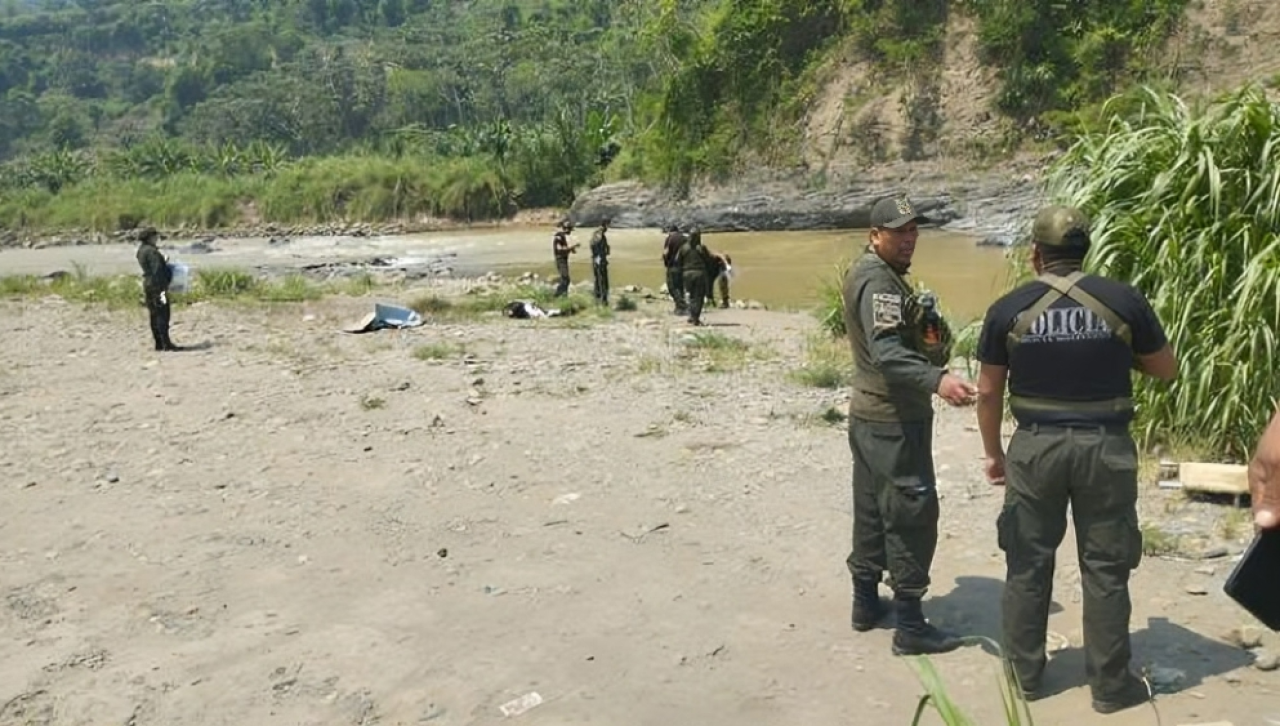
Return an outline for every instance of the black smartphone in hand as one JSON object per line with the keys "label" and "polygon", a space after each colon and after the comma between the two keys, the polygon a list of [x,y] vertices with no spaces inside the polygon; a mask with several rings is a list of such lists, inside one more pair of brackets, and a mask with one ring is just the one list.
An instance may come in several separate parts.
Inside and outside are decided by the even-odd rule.
{"label": "black smartphone in hand", "polygon": [[1257,534],[1228,578],[1224,587],[1225,593],[1271,630],[1280,632],[1280,528],[1273,528]]}

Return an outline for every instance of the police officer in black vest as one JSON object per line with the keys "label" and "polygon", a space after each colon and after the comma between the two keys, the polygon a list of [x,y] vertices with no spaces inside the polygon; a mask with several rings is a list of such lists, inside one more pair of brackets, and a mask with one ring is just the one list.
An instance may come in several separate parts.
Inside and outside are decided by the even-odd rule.
{"label": "police officer in black vest", "polygon": [[[997,300],[986,314],[977,351],[980,362],[978,417],[986,458],[986,473],[992,484],[1005,486],[1005,502],[997,522],[997,540],[1006,557],[1007,573],[1003,599],[1003,647],[1028,698],[1042,696],[1046,635],[1056,552],[1065,534],[1068,503],[1074,523],[1082,578],[1085,661],[1095,711],[1110,714],[1149,700],[1146,684],[1131,672],[1129,575],[1142,558],[1142,539],[1136,515],[1138,457],[1128,428],[1133,416],[1131,369],[1168,382],[1176,376],[1178,362],[1148,301],[1130,285],[1081,272],[1090,244],[1090,223],[1078,209],[1056,206],[1043,209],[1033,221],[1031,260],[1039,277]],[[1018,426],[1004,452],[1001,429],[1006,382],[1009,390],[1009,406]]]}

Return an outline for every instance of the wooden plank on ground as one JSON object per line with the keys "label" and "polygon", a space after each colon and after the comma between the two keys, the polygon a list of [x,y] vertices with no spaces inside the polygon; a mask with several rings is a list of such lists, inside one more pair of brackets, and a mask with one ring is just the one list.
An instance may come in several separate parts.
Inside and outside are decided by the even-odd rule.
{"label": "wooden plank on ground", "polygon": [[1184,462],[1179,464],[1179,477],[1183,490],[1236,495],[1248,494],[1249,490],[1246,466],[1242,465],[1188,462]]}

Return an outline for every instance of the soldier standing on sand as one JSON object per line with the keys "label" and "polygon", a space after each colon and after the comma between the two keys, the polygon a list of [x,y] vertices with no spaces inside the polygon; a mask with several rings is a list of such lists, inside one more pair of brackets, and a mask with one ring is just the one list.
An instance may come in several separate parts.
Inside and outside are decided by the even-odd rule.
{"label": "soldier standing on sand", "polygon": [[933,394],[953,405],[968,405],[976,392],[973,386],[947,371],[951,346],[950,333],[940,316],[932,316],[905,278],[915,252],[919,222],[925,221],[906,198],[887,198],[876,203],[871,214],[870,245],[850,271],[843,286],[844,318],[855,362],[852,384],[848,437],[853,458],[853,543],[847,562],[853,585],[851,626],[859,633],[874,628],[889,614],[877,591],[885,569],[889,572],[897,619],[891,650],[897,655],[944,653],[960,647],[962,639],[933,627],[923,616],[921,601],[927,590],[938,538],[939,503],[932,452]]}
{"label": "soldier standing on sand", "polygon": [[662,259],[666,273],[666,280],[668,291],[674,302],[676,315],[687,313],[687,308],[683,285],[683,272],[676,262],[677,255],[686,240],[685,235],[681,233],[677,225],[673,224],[668,227],[663,250]]}
{"label": "soldier standing on sand", "polygon": [[[1005,552],[1007,571],[1003,597],[1003,649],[1028,699],[1038,698],[1046,665],[1045,642],[1056,554],[1066,532],[1068,503],[1074,522],[1083,588],[1085,666],[1095,712],[1110,714],[1148,701],[1148,687],[1131,670],[1129,576],[1141,560],[1143,544],[1136,513],[1138,454],[1128,427],[1134,415],[1131,370],[1169,382],[1177,375],[1177,361],[1154,311],[1140,292],[1126,284],[1081,272],[1090,244],[1090,222],[1077,208],[1047,207],[1036,216],[1032,231],[1032,264],[1039,277],[997,300],[986,313],[978,348],[980,362],[978,417],[990,483],[1005,487],[1004,505],[996,523],[998,547]],[[1001,436],[1006,382],[1010,391],[1009,408],[1018,425],[1005,453]]]}
{"label": "soldier standing on sand", "polygon": [[170,313],[170,304],[168,298],[168,289],[172,280],[172,272],[166,259],[156,246],[159,235],[155,227],[146,227],[137,234],[140,244],[135,255],[142,270],[144,298],[149,315],[150,325],[156,351],[177,351],[182,349],[172,342],[169,335]]}
{"label": "soldier standing on sand", "polygon": [[569,255],[575,253],[579,246],[578,244],[569,245],[568,236],[572,233],[574,226],[570,220],[566,219],[561,222],[558,229],[553,238],[553,251],[557,273],[559,278],[555,293],[556,298],[566,296],[570,287]]}
{"label": "soldier standing on sand", "polygon": [[701,315],[707,295],[711,272],[714,267],[714,256],[702,243],[701,230],[695,227],[690,233],[688,240],[681,246],[676,256],[676,264],[682,272],[682,280],[689,316],[688,321],[691,325],[702,326]]}
{"label": "soldier standing on sand", "polygon": [[594,295],[598,303],[608,306],[609,293],[608,258],[611,253],[607,238],[607,233],[611,220],[607,218],[602,221],[600,226],[593,234],[590,244],[590,250],[592,257],[594,284]]}

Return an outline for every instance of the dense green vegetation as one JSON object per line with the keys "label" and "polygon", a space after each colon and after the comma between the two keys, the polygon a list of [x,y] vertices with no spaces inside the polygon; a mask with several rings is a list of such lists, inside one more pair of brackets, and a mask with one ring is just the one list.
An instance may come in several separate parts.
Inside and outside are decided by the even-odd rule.
{"label": "dense green vegetation", "polygon": [[1113,119],[1104,131],[1084,136],[1059,162],[1053,172],[1052,194],[1064,202],[1079,205],[1093,216],[1097,232],[1088,266],[1135,285],[1149,297],[1181,361],[1180,379],[1172,386],[1143,379],[1137,390],[1141,428],[1147,440],[1192,446],[1198,450],[1247,458],[1280,397],[1280,144],[1280,108],[1269,102],[1261,89],[1249,88],[1206,108],[1189,108],[1172,95],[1149,91],[1136,111]]}
{"label": "dense green vegetation", "polygon": [[1161,72],[1158,60],[1163,42],[1183,18],[1188,0],[968,0],[967,4],[979,18],[980,46],[987,62],[1001,69],[1003,85],[995,105],[1001,111],[1018,118],[1047,124],[1070,123],[1070,113],[1097,104],[1135,78],[1153,80]]}
{"label": "dense green vegetation", "polygon": [[43,0],[28,8],[10,2],[0,12],[0,162],[0,226],[107,226],[138,218],[206,226],[231,222],[243,213],[237,202],[252,200],[265,218],[283,221],[441,214],[461,218],[494,217],[522,207],[566,204],[583,185],[596,181],[628,128],[634,129],[633,99],[654,71],[628,51],[620,29],[641,3],[553,0],[538,2],[393,0],[365,3],[352,0],[179,0],[143,3],[114,0]]}
{"label": "dense green vegetation", "polygon": [[582,189],[610,177],[637,177],[681,184],[762,164],[789,165],[797,156],[800,120],[838,60],[870,61],[885,93],[911,88],[913,134],[930,134],[945,24],[954,12],[976,17],[985,61],[1000,69],[1004,87],[993,108],[1028,133],[1072,127],[1073,112],[1098,103],[1115,90],[1157,71],[1151,53],[1181,16],[1185,0],[379,0],[167,0],[8,0],[0,12],[0,226],[23,228],[86,226],[110,229],[142,218],[168,225],[217,226],[254,218],[286,222],[444,215],[464,219],[492,218],[519,208],[565,205]]}
{"label": "dense green vegetation", "polygon": [[644,138],[651,171],[668,180],[687,180],[694,175],[736,172],[744,161],[787,164],[795,154],[798,128],[826,68],[839,59],[858,58],[875,64],[884,94],[905,89],[913,99],[911,135],[926,136],[937,131],[936,103],[945,23],[953,12],[976,17],[983,60],[999,70],[1002,86],[992,110],[1012,120],[1022,131],[1042,138],[1078,128],[1077,112],[1090,109],[1130,83],[1159,76],[1160,66],[1152,58],[1183,16],[1186,0],[771,0],[722,0],[705,16],[703,33],[673,31],[674,71],[660,79],[655,126]]}

